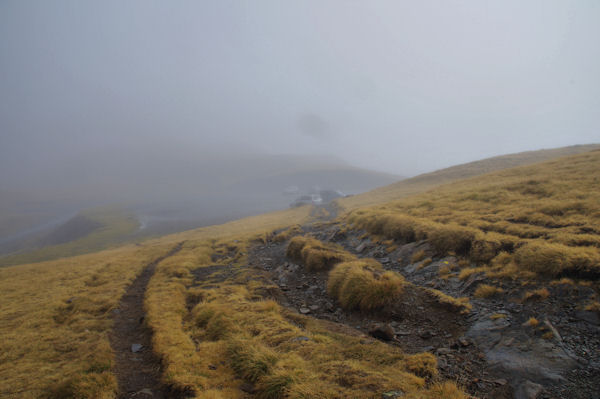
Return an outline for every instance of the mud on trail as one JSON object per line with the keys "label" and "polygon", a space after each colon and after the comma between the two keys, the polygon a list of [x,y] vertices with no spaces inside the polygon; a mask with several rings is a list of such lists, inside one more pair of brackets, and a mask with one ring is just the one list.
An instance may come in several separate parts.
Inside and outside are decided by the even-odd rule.
{"label": "mud on trail", "polygon": [[155,271],[157,265],[163,260],[176,254],[181,248],[184,243],[179,243],[167,254],[149,263],[129,287],[119,303],[119,308],[115,310],[114,325],[110,337],[111,346],[115,354],[115,363],[112,371],[117,376],[119,389],[118,398],[151,398],[155,399],[181,397],[178,393],[172,391],[161,383],[161,366],[160,359],[152,352],[152,332],[145,324],[144,297],[149,282]]}
{"label": "mud on trail", "polygon": [[[559,286],[551,287],[551,296],[547,301],[523,303],[520,299],[526,289],[517,281],[495,282],[504,288],[505,296],[486,299],[473,297],[473,292],[484,276],[475,275],[464,282],[453,276],[441,278],[438,270],[450,263],[457,263],[456,257],[435,257],[426,242],[405,244],[390,252],[383,246],[364,238],[361,231],[341,231],[341,225],[330,220],[302,227],[305,234],[310,234],[323,241],[334,241],[356,256],[376,258],[387,269],[400,273],[412,284],[407,287],[401,300],[380,312],[361,313],[345,311],[326,292],[328,271],[313,272],[285,257],[287,242],[269,241],[255,244],[248,252],[249,267],[267,275],[278,289],[273,296],[281,305],[300,313],[348,327],[360,334],[382,338],[390,345],[400,346],[406,353],[431,352],[438,358],[438,367],[441,378],[457,381],[467,392],[481,399],[537,398],[542,399],[567,398],[600,398],[600,328],[597,320],[578,313],[573,304],[594,295],[593,290],[584,287],[568,288]],[[445,308],[428,296],[424,288],[435,288],[455,297],[468,296],[474,309],[467,316]],[[563,335],[557,339],[542,338],[543,331],[525,327],[522,323],[535,316],[543,320]],[[430,265],[423,267],[410,261],[411,255],[420,250],[426,251],[433,259]],[[374,326],[385,326],[391,334],[380,334]],[[546,281],[538,281],[542,286],[550,284]]]}

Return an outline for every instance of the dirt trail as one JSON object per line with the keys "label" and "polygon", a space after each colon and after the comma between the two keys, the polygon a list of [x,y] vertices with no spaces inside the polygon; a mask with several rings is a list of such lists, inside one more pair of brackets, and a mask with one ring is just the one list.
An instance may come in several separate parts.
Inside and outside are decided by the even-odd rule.
{"label": "dirt trail", "polygon": [[[163,386],[160,380],[161,372],[160,360],[154,355],[151,345],[152,332],[145,326],[144,319],[145,315],[143,303],[147,286],[159,262],[168,257],[172,256],[180,250],[183,243],[180,243],[167,254],[149,263],[128,288],[121,300],[114,318],[114,326],[110,336],[111,347],[115,353],[115,363],[113,370],[118,380],[119,391],[118,398],[164,398],[173,397],[167,387]],[[140,349],[131,345],[141,345]]]}

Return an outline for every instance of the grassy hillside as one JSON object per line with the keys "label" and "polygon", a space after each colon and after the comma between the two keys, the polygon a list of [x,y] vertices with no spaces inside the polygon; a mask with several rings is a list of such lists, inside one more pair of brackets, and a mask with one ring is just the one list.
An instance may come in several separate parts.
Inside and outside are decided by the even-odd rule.
{"label": "grassy hillside", "polygon": [[139,224],[134,215],[117,207],[104,207],[91,209],[81,212],[66,222],[21,244],[18,252],[0,258],[0,267],[4,266],[44,261],[96,251],[121,243],[129,238],[137,231]]}
{"label": "grassy hillside", "polygon": [[14,266],[0,269],[0,392],[1,397],[37,398],[44,394],[59,398],[75,397],[96,398],[114,398],[116,381],[110,370],[113,357],[108,338],[111,328],[112,312],[117,306],[125,288],[148,263],[166,254],[176,243],[187,240],[207,240],[233,234],[258,234],[273,230],[287,223],[302,223],[308,219],[308,208],[298,208],[293,210],[249,218],[223,225],[201,229],[146,242],[142,245],[131,245],[92,254],[33,264]]}
{"label": "grassy hillside", "polygon": [[[403,392],[405,398],[466,398],[457,385],[440,377],[432,353],[408,354],[395,347],[358,335],[355,329],[294,313],[271,299],[276,290],[265,273],[246,266],[251,244],[288,240],[299,231],[296,227],[274,237],[272,231],[313,221],[310,208],[302,207],[189,231],[97,253],[0,269],[0,397],[114,398],[118,387],[112,370],[114,355],[108,340],[114,313],[127,286],[148,265],[181,244],[179,253],[161,260],[145,294],[146,323],[153,331],[153,350],[162,358],[164,384],[178,392],[194,392],[196,398],[245,398],[239,384],[250,383],[257,398],[318,398],[373,397],[373,392]],[[507,169],[434,187],[436,181],[457,180],[461,173],[476,173],[466,166],[388,187],[382,196],[373,192],[359,201],[381,202],[392,196],[396,199],[370,207],[353,210],[338,219],[344,229],[362,229],[393,247],[412,241],[427,240],[437,255],[457,254],[461,278],[484,272],[489,279],[552,279],[569,276],[593,286],[600,276],[600,149],[527,166]],[[359,259],[340,246],[307,238],[295,238],[288,248],[288,257],[306,265],[307,272],[331,268],[326,292],[345,309],[370,312],[417,291],[398,274],[386,270],[375,259]],[[456,308],[458,313],[468,312],[470,305],[465,298],[454,298],[431,288],[420,290]],[[501,292],[496,286],[480,284],[475,295],[483,298]],[[357,206],[356,196],[341,202],[348,209]],[[424,254],[413,261],[431,262]],[[94,224],[93,228],[88,237],[100,232]],[[410,197],[409,192],[430,189]]]}
{"label": "grassy hillside", "polygon": [[112,312],[118,305],[119,299],[127,286],[148,262],[166,253],[170,247],[166,245],[150,244],[142,246],[126,246],[118,249],[81,256],[41,263],[0,269],[0,385],[0,396],[10,398],[37,398],[44,394],[56,393],[56,397],[69,397],[68,392],[76,392],[82,397],[108,398],[113,396],[116,389],[116,380],[110,371],[112,359],[112,354],[107,335],[111,327]]}
{"label": "grassy hillside", "polygon": [[488,266],[494,271],[516,276],[519,272],[529,272],[551,277],[566,276],[597,279],[600,275],[600,149],[590,152],[523,167],[514,168],[448,184],[422,194],[351,213],[347,219],[356,226],[401,242],[428,240],[441,255],[451,252],[468,257],[477,264]]}
{"label": "grassy hillside", "polygon": [[529,165],[555,158],[587,152],[600,148],[600,144],[574,146],[545,150],[531,151],[500,156],[455,166],[437,171],[420,175],[412,178],[403,180],[394,184],[376,189],[366,193],[343,199],[338,201],[343,208],[350,210],[383,203],[423,192],[442,184],[446,184],[463,179],[514,167]]}

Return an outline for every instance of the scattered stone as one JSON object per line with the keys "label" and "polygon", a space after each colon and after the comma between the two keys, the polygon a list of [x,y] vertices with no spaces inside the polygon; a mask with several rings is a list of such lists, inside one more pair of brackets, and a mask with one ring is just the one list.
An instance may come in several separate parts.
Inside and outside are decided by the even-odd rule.
{"label": "scattered stone", "polygon": [[295,338],[291,341],[308,341],[311,339],[305,336],[300,336]]}
{"label": "scattered stone", "polygon": [[581,320],[589,323],[595,325],[600,325],[600,318],[599,318],[597,313],[596,312],[588,311],[579,311],[575,312],[575,317]]}
{"label": "scattered stone", "polygon": [[449,354],[453,352],[453,350],[449,348],[438,348],[436,351],[437,354],[440,355],[445,355]]}
{"label": "scattered stone", "polygon": [[217,370],[217,366],[215,365],[210,364],[209,366],[208,364],[208,368],[211,370]]}
{"label": "scattered stone", "polygon": [[420,338],[425,339],[429,339],[434,335],[429,331],[428,330],[421,332],[419,335]]}
{"label": "scattered stone", "polygon": [[256,392],[256,389],[254,385],[250,383],[247,382],[243,382],[239,387],[240,390],[247,393],[252,394]]}
{"label": "scattered stone", "polygon": [[308,314],[312,311],[310,309],[305,307],[301,307],[299,310],[300,313],[303,314]]}
{"label": "scattered stone", "polygon": [[153,396],[153,392],[148,388],[144,388],[136,393],[138,395],[142,395]]}
{"label": "scattered stone", "polygon": [[389,257],[385,257],[380,259],[380,263],[385,264],[389,264],[391,261]]}
{"label": "scattered stone", "polygon": [[394,329],[388,324],[375,324],[369,329],[368,333],[372,336],[379,339],[386,341],[390,341],[394,339]]}
{"label": "scattered stone", "polygon": [[458,341],[459,342],[461,346],[466,347],[470,345],[471,343],[472,342],[468,339],[464,337],[460,337]]}
{"label": "scattered stone", "polygon": [[362,243],[358,245],[355,249],[355,250],[357,253],[361,253],[366,249],[367,245],[367,243],[366,242],[362,242]]}
{"label": "scattered stone", "polygon": [[390,391],[388,392],[383,392],[381,398],[384,399],[393,399],[398,398],[404,396],[404,392],[400,391]]}
{"label": "scattered stone", "polygon": [[499,378],[501,379],[497,379],[493,381],[496,384],[502,386],[506,385],[509,382],[505,379]]}
{"label": "scattered stone", "polygon": [[143,346],[144,345],[138,344],[132,344],[131,347],[131,351],[134,353],[140,352],[142,350]]}
{"label": "scattered stone", "polygon": [[312,311],[316,311],[321,307],[318,305],[310,305],[309,308]]}
{"label": "scattered stone", "polygon": [[403,336],[407,336],[411,335],[411,332],[409,331],[405,331],[399,330],[401,331],[396,331],[396,335]]}
{"label": "scattered stone", "polygon": [[515,399],[536,399],[541,392],[543,388],[542,386],[533,382],[527,380],[518,386],[515,392]]}

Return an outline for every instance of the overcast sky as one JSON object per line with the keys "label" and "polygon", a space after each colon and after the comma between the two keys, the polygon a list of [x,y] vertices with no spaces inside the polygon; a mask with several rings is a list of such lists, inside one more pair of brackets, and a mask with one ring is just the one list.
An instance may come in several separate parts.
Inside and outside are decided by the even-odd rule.
{"label": "overcast sky", "polygon": [[600,142],[600,1],[555,1],[278,1],[0,1],[0,164],[4,176],[21,168],[43,169],[70,157],[109,157],[112,151],[182,154],[248,150],[282,154],[291,153],[332,154],[355,165],[407,176],[485,157],[526,150]]}

